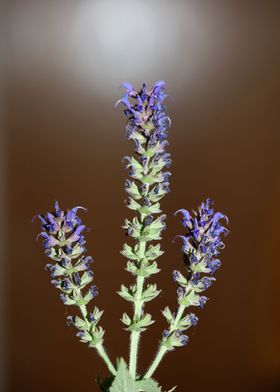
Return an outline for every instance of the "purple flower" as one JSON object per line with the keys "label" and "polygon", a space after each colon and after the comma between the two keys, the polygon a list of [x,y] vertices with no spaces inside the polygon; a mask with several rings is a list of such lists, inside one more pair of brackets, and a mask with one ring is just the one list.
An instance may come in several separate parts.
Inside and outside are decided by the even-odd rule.
{"label": "purple flower", "polygon": [[[98,295],[98,288],[94,285],[89,288],[89,297],[83,295],[82,289],[93,281],[93,273],[90,269],[90,265],[93,261],[92,256],[85,256],[86,250],[85,245],[85,238],[83,234],[86,228],[81,221],[77,214],[79,209],[86,209],[82,207],[77,207],[64,211],[60,207],[56,200],[54,207],[54,212],[49,212],[44,215],[42,214],[38,215],[41,223],[42,232],[38,235],[43,238],[43,243],[46,255],[55,262],[52,264],[47,264],[46,269],[50,272],[52,279],[52,284],[61,291],[60,297],[64,304],[80,306],[81,302],[90,300]],[[67,319],[68,324],[75,321],[69,316]],[[59,279],[55,278],[62,277]]]}
{"label": "purple flower", "polygon": [[[170,120],[165,111],[164,101],[166,97],[165,90],[165,85],[164,81],[157,81],[149,91],[144,83],[140,91],[136,91],[131,84],[127,83],[121,84],[126,90],[124,95],[116,104],[122,103],[125,106],[124,113],[128,120],[126,128],[127,138],[133,140],[136,147],[136,151],[140,156],[142,166],[147,169],[154,166],[161,160],[162,167],[170,167],[171,162],[170,155],[165,150],[168,143],[166,139],[168,135],[167,129],[170,125]],[[162,173],[161,169],[154,178],[154,183],[165,182],[165,193],[167,193],[169,184],[168,179],[170,173]],[[134,167],[130,167],[129,172],[130,176],[141,181],[141,177]],[[129,183],[126,182],[126,187],[130,187]],[[149,162],[149,158],[153,159]]]}
{"label": "purple flower", "polygon": [[[177,270],[173,271],[173,280],[179,284],[177,291],[178,302],[186,307],[191,306],[196,306],[203,308],[208,300],[207,296],[201,296],[200,293],[210,287],[216,278],[207,276],[207,274],[213,274],[220,267],[221,263],[217,256],[224,247],[222,237],[228,234],[228,229],[220,223],[223,219],[228,224],[228,218],[223,214],[219,212],[215,212],[211,207],[212,201],[208,199],[204,202],[202,202],[198,209],[192,216],[189,211],[183,209],[179,210],[174,214],[182,213],[182,225],[188,230],[184,236],[179,236],[183,241],[183,245],[182,249],[184,253],[184,259],[187,270],[187,276],[185,277]],[[187,316],[191,325],[196,325],[198,319],[192,312]]]}
{"label": "purple flower", "polygon": [[197,212],[194,212],[193,218],[188,210],[178,210],[175,214],[180,212],[183,216],[182,223],[188,230],[185,236],[180,236],[183,240],[183,250],[187,259],[187,266],[190,272],[195,272],[199,263],[203,268],[204,273],[214,272],[220,267],[220,260],[214,259],[220,252],[220,250],[224,248],[224,244],[221,239],[222,235],[227,235],[229,232],[227,228],[222,225],[220,221],[223,219],[228,223],[228,218],[223,214],[219,212],[215,213],[211,206],[212,202],[209,198],[205,202],[201,203]]}

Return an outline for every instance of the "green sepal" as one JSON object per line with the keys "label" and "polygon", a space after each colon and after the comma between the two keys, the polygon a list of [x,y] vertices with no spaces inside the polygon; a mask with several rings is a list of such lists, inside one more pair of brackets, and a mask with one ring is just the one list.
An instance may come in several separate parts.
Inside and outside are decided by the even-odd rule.
{"label": "green sepal", "polygon": [[191,322],[187,314],[186,316],[181,319],[177,324],[177,328],[181,330],[185,330],[192,326]]}
{"label": "green sepal", "polygon": [[162,199],[162,197],[166,195],[166,192],[161,185],[157,185],[157,192],[155,192],[155,186],[149,193],[149,197],[151,201],[152,202],[157,202]]}
{"label": "green sepal", "polygon": [[141,238],[146,241],[159,240],[161,239],[161,232],[165,226],[164,221],[166,215],[162,215],[156,219],[149,225],[144,227],[144,228],[142,231]]}
{"label": "green sepal", "polygon": [[142,176],[140,179],[141,182],[145,184],[154,184],[156,182],[154,177],[148,176],[148,175],[146,176]]}
{"label": "green sepal", "polygon": [[[132,222],[127,219],[126,218],[123,227],[123,228],[128,229],[132,229],[132,231],[130,234],[133,238],[140,239],[141,237],[142,224],[139,221],[137,217],[134,217],[132,221]],[[138,256],[137,254],[137,258],[138,260]]]}
{"label": "green sepal", "polygon": [[126,300],[132,302],[134,302],[135,298],[136,286],[134,285],[129,288],[125,287],[127,286],[122,285],[121,288],[120,292],[119,290],[118,293],[119,295]]}
{"label": "green sepal", "polygon": [[144,169],[143,168],[143,167],[139,161],[138,161],[132,156],[133,157],[128,157],[129,161],[128,167],[132,167],[135,171],[142,173]]}
{"label": "green sepal", "polygon": [[147,314],[149,313],[145,314],[139,318],[132,320],[130,326],[126,329],[132,332],[133,331],[138,332],[142,332],[146,330],[146,328],[154,323],[154,319],[153,321],[152,318],[151,314]]}
{"label": "green sepal", "polygon": [[75,320],[74,324],[77,329],[82,330],[86,330],[90,329],[90,324],[88,320],[80,318],[79,316],[75,316]]}
{"label": "green sepal", "polygon": [[61,261],[63,258],[62,252],[60,248],[57,248],[61,251],[59,252],[58,253],[54,247],[53,247],[49,250],[47,250],[47,256],[54,260],[55,261]]}
{"label": "green sepal", "polygon": [[141,205],[135,201],[132,197],[129,197],[129,205],[128,203],[127,207],[133,210],[139,211],[141,209]]}
{"label": "green sepal", "polygon": [[171,350],[175,347],[182,347],[183,345],[181,341],[180,336],[176,336],[175,330],[171,335],[167,337],[162,340],[161,345],[165,347],[170,351]]}
{"label": "green sepal", "polygon": [[84,343],[88,343],[90,346],[93,340],[93,338],[90,332],[85,330],[83,332],[84,335],[81,337],[80,338],[80,342]]}
{"label": "green sepal", "polygon": [[82,247],[78,244],[76,244],[72,250],[72,253],[69,255],[67,256],[70,257],[72,259],[74,259],[80,256],[84,253],[84,248]]}
{"label": "green sepal", "polygon": [[127,264],[126,270],[131,273],[135,276],[138,275],[138,271],[139,269],[135,263],[131,261],[128,261]]}
{"label": "green sepal", "polygon": [[178,275],[178,277],[176,277],[176,280],[179,285],[186,288],[188,286],[188,282],[184,275],[179,271],[176,271]]}
{"label": "green sepal", "polygon": [[187,307],[191,306],[196,305],[196,304],[199,298],[199,294],[198,296],[193,290],[186,294],[182,297],[178,299],[178,303],[181,305],[185,305],[183,306]]}
{"label": "green sepal", "polygon": [[130,186],[126,187],[126,190],[133,199],[138,200],[142,198],[142,196],[140,192],[138,187],[134,181],[132,181],[131,183],[130,181]]}
{"label": "green sepal", "polygon": [[98,345],[103,343],[103,339],[105,332],[103,328],[101,327],[96,327],[92,332],[92,340],[89,344],[90,347],[94,347]]}
{"label": "green sepal", "polygon": [[123,246],[123,250],[120,253],[127,258],[131,260],[138,260],[138,256],[136,254],[133,250],[132,247],[125,243]]}
{"label": "green sepal", "polygon": [[151,285],[147,285],[147,289],[142,293],[142,299],[144,302],[148,302],[152,300],[158,296],[160,294],[161,290],[157,290],[157,285],[155,284],[149,284]]}
{"label": "green sepal", "polygon": [[145,252],[145,258],[148,260],[154,260],[160,256],[165,252],[160,249],[160,244],[156,244],[158,245],[150,245],[146,251]]}
{"label": "green sepal", "polygon": [[68,295],[66,293],[65,295],[65,299],[64,304],[67,305],[76,305],[79,303]]}
{"label": "green sepal", "polygon": [[121,358],[118,366],[117,373],[111,386],[109,389],[109,392],[137,392],[135,382],[127,368],[125,361]]}
{"label": "green sepal", "polygon": [[131,324],[131,318],[126,314],[128,313],[124,313],[121,319],[121,320],[123,323],[124,324],[127,326],[130,326]]}
{"label": "green sepal", "polygon": [[94,320],[90,322],[92,326],[93,325],[97,325],[97,324],[100,320],[104,312],[104,311],[99,310],[97,307],[95,307],[92,313],[93,314]]}
{"label": "green sepal", "polygon": [[81,279],[81,281],[79,286],[80,288],[81,289],[82,289],[91,282],[93,281],[93,278],[91,274],[87,271],[86,271],[82,274]]}
{"label": "green sepal", "polygon": [[162,158],[158,160],[159,161],[155,163],[153,162],[150,163],[150,167],[151,171],[149,173],[150,176],[154,176],[158,173],[165,167],[166,163]]}
{"label": "green sepal", "polygon": [[166,319],[169,324],[173,324],[175,320],[175,319],[169,307],[167,305],[164,310],[163,309],[162,313]]}
{"label": "green sepal", "polygon": [[203,260],[202,260],[197,263],[193,263],[190,265],[190,269],[194,274],[195,272],[202,273],[209,273],[210,271],[207,267],[207,262]]}
{"label": "green sepal", "polygon": [[141,213],[143,215],[147,215],[156,214],[161,212],[160,208],[160,204],[159,203],[155,203],[150,206],[143,206],[137,209],[139,213]]}
{"label": "green sepal", "polygon": [[146,278],[150,276],[159,272],[160,272],[160,270],[157,266],[157,262],[155,261],[151,264],[145,260],[141,261],[143,262],[137,263],[132,261],[128,261],[127,264],[126,270],[131,273],[135,276],[141,276]]}

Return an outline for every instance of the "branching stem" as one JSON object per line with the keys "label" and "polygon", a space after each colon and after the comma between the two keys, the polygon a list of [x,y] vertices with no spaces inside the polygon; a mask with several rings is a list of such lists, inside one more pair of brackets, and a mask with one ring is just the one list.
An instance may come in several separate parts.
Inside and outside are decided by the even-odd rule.
{"label": "branching stem", "polygon": [[[164,356],[167,352],[168,348],[162,344],[162,340],[161,342],[157,353],[150,367],[146,373],[144,377],[146,379],[151,378],[157,368],[162,360]],[[183,316],[184,311],[186,306],[182,305],[181,304],[178,308],[175,320],[174,321],[170,326],[169,331],[172,332],[176,330],[179,322]]]}

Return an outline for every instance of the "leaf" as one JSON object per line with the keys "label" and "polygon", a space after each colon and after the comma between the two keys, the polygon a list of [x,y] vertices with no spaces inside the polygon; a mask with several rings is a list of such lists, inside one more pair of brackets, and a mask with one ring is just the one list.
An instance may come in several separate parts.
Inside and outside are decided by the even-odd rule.
{"label": "leaf", "polygon": [[120,359],[118,370],[117,374],[109,390],[109,392],[137,392],[136,385],[135,387],[135,382],[132,377],[127,368],[127,366],[124,360]]}
{"label": "leaf", "polygon": [[162,392],[161,389],[161,388],[157,382],[155,380],[151,379],[142,379],[144,380],[137,381],[136,384],[137,392],[143,391],[144,392]]}

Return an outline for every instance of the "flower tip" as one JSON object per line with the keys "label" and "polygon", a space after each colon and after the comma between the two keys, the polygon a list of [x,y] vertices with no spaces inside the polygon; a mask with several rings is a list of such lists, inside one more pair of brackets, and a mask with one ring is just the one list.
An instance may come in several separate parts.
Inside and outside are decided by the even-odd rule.
{"label": "flower tip", "polygon": [[131,84],[127,82],[123,82],[120,86],[119,88],[124,88],[129,92],[133,91],[133,87],[132,84]]}
{"label": "flower tip", "polygon": [[182,238],[184,241],[185,237],[181,235],[178,235],[173,238],[172,243],[174,243],[177,238]]}
{"label": "flower tip", "polygon": [[164,80],[159,80],[155,82],[154,87],[155,89],[157,87],[164,88],[166,83],[165,82]]}

